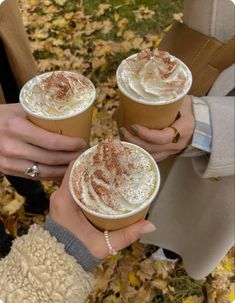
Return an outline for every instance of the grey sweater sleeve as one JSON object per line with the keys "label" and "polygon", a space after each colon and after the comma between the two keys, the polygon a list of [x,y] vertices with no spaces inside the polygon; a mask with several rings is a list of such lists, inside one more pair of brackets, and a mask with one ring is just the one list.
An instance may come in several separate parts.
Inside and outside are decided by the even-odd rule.
{"label": "grey sweater sleeve", "polygon": [[45,229],[53,236],[57,239],[57,241],[65,245],[65,251],[70,255],[74,257],[77,261],[83,268],[84,270],[88,271],[92,269],[94,267],[99,264],[103,261],[96,258],[92,255],[91,254],[82,242],[77,238],[68,230],[54,221],[48,216],[46,219],[45,225]]}

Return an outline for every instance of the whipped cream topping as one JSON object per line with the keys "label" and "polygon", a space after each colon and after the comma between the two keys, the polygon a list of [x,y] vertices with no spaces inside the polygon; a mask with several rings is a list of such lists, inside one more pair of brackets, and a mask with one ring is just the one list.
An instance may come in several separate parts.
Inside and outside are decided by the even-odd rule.
{"label": "whipped cream topping", "polygon": [[31,113],[46,118],[65,118],[70,115],[79,113],[91,105],[95,98],[95,89],[93,84],[89,79],[78,73],[58,71],[42,74],[28,81],[21,91],[20,100],[23,106]]}
{"label": "whipped cream topping", "polygon": [[187,93],[191,85],[192,80],[191,73],[187,66],[182,62],[167,52],[156,49],[152,51],[148,49],[131,56],[121,62],[117,72],[117,80],[119,88],[122,92],[131,98],[142,103],[152,104],[157,103],[164,103],[172,101],[182,95]]}
{"label": "whipped cream topping", "polygon": [[127,213],[139,207],[143,204],[148,202],[156,187],[157,178],[156,173],[156,169],[152,159],[147,154],[143,152],[137,147],[133,147],[133,145],[108,138],[96,146],[90,149],[79,157],[72,170],[71,179],[72,192],[74,192],[76,199],[87,209],[97,213],[111,215]]}

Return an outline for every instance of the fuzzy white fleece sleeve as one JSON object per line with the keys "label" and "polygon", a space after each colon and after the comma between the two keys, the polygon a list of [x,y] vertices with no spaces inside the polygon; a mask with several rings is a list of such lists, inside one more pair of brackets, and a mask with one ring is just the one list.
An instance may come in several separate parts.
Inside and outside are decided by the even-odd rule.
{"label": "fuzzy white fleece sleeve", "polygon": [[0,261],[0,299],[5,303],[81,303],[86,302],[86,298],[93,287],[95,281],[91,273],[86,273],[73,257],[67,254],[64,249],[64,245],[59,243],[46,231],[37,225],[33,225],[29,230],[28,234],[16,239],[13,243],[12,249],[8,256]]}

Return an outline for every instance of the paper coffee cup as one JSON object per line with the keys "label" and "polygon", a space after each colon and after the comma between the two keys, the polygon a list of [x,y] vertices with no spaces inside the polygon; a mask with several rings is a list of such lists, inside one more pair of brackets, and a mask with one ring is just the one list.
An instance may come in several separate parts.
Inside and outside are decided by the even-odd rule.
{"label": "paper coffee cup", "polygon": [[150,154],[143,149],[136,145],[129,143],[125,142],[121,142],[121,143],[142,153],[150,160],[152,169],[155,175],[155,185],[153,190],[146,200],[142,204],[130,211],[126,213],[116,214],[105,214],[94,211],[85,206],[79,199],[76,193],[76,188],[73,184],[73,179],[77,170],[79,174],[79,166],[86,157],[87,154],[94,152],[97,147],[97,145],[85,151],[75,162],[72,168],[70,176],[70,180],[69,184],[71,193],[74,199],[78,205],[82,210],[84,214],[92,224],[102,231],[105,230],[117,230],[128,226],[141,220],[145,218],[151,205],[156,199],[157,194],[159,190],[160,184],[160,174],[159,169],[155,161]]}
{"label": "paper coffee cup", "polygon": [[138,124],[148,128],[155,129],[162,129],[171,125],[175,120],[180,109],[183,100],[185,96],[189,91],[192,84],[192,75],[188,67],[181,61],[173,56],[169,55],[177,64],[180,64],[187,77],[187,82],[183,91],[173,98],[165,100],[163,95],[159,100],[155,100],[155,96],[153,94],[151,99],[146,100],[144,96],[137,96],[134,91],[132,95],[125,87],[124,87],[128,81],[128,79],[122,80],[120,75],[123,68],[123,62],[129,59],[133,58],[138,55],[135,54],[122,61],[117,70],[116,74],[117,80],[117,84],[119,89],[120,95],[120,104],[115,114],[115,116],[119,128],[123,126],[127,128],[131,125]]}
{"label": "paper coffee cup", "polygon": [[[27,116],[30,121],[36,125],[48,131],[55,133],[62,134],[67,136],[78,137],[82,138],[89,144],[91,129],[92,121],[92,117],[94,102],[96,97],[96,93],[95,88],[92,82],[87,78],[79,74],[71,72],[64,72],[58,71],[56,72],[50,72],[37,76],[26,83],[21,90],[20,95],[20,102],[22,106],[27,113]],[[56,116],[45,115],[36,111],[29,107],[25,101],[27,96],[27,92],[32,88],[34,83],[37,79],[41,79],[51,75],[53,74],[62,73],[66,75],[77,77],[79,75],[89,83],[90,91],[90,95],[87,101],[87,104],[82,104],[82,108],[78,103],[77,107],[72,111],[66,114],[59,114]]]}

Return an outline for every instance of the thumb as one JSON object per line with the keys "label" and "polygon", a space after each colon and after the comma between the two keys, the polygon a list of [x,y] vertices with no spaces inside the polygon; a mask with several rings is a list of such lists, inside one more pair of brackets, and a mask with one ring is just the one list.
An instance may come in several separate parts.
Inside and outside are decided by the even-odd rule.
{"label": "thumb", "polygon": [[144,220],[138,222],[120,230],[114,231],[109,233],[110,239],[110,241],[112,245],[116,250],[120,250],[128,246],[136,241],[144,234],[152,232],[156,229],[154,225],[151,222]]}

